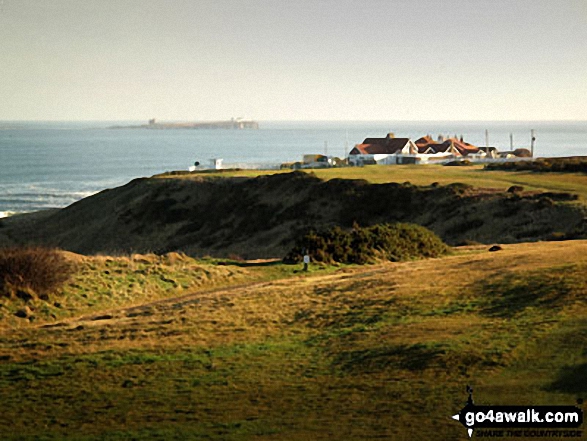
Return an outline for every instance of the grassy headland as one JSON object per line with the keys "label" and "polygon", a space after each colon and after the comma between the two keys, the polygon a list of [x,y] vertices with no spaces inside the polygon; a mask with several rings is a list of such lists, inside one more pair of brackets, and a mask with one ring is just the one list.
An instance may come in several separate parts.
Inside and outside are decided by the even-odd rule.
{"label": "grassy headland", "polygon": [[[466,384],[473,385],[477,404],[573,404],[587,392],[587,281],[587,240],[539,242],[538,238],[562,238],[583,232],[587,184],[584,175],[481,170],[477,167],[394,167],[315,170],[316,176],[297,174],[257,177],[229,177],[247,171],[138,180],[119,189],[106,191],[58,212],[5,220],[0,231],[0,243],[24,243],[42,238],[49,244],[86,252],[86,256],[66,253],[75,268],[69,282],[46,298],[0,298],[0,431],[6,440],[124,440],[128,439],[267,440],[468,439],[463,426],[449,418],[464,406]],[[317,223],[350,227],[358,218],[362,226],[407,219],[426,225],[448,241],[536,242],[506,244],[501,251],[488,252],[488,245],[470,245],[442,258],[358,266],[312,264],[309,272],[273,260],[242,261],[237,250],[256,248],[264,258],[291,247],[295,238],[284,234]],[[190,243],[195,254],[210,251],[232,257],[197,259],[175,251]],[[112,256],[96,255],[100,250],[112,250]],[[341,177],[380,182],[345,181]],[[526,189],[506,192],[514,184]]]}
{"label": "grassy headland", "polygon": [[[557,174],[548,174],[549,179],[532,173],[489,172],[465,167],[397,167],[316,170],[315,174],[302,172],[277,173],[252,177],[242,177],[220,174],[201,173],[169,178],[137,179],[124,186],[94,195],[57,212],[26,222],[26,216],[9,218],[0,229],[0,241],[55,246],[78,253],[111,255],[154,252],[158,254],[177,251],[193,256],[227,257],[232,254],[246,259],[283,257],[300,237],[312,229],[319,231],[335,226],[350,228],[355,224],[366,227],[378,224],[399,222],[419,224],[431,230],[451,245],[476,242],[489,244],[586,237],[586,205],[580,197],[581,191],[587,191],[587,176],[566,175],[559,182]],[[341,179],[339,175],[368,176],[372,171],[371,179],[392,181],[379,184],[359,179]],[[490,187],[500,178],[499,188]],[[527,186],[531,179],[535,185]]]}
{"label": "grassy headland", "polygon": [[[569,191],[577,193],[583,201],[587,201],[587,174],[578,172],[557,172],[543,173],[532,170],[511,171],[503,170],[487,170],[481,165],[473,165],[465,167],[449,167],[438,165],[391,165],[387,166],[375,165],[369,165],[362,167],[357,167],[322,169],[314,169],[310,171],[322,179],[362,179],[375,184],[395,182],[400,183],[409,182],[415,185],[428,186],[434,183],[445,185],[457,182],[464,183],[475,187],[490,188],[505,190],[514,185],[524,185],[528,190],[545,191]],[[162,174],[157,177],[164,178],[187,179],[198,179],[201,175],[219,177],[253,177],[277,173],[274,171],[238,170],[200,173]],[[290,171],[280,171],[278,173],[286,173]]]}

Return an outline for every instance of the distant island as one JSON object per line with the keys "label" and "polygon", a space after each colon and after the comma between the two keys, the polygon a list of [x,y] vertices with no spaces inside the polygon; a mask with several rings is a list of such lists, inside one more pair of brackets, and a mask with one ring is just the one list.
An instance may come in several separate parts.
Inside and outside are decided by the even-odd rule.
{"label": "distant island", "polygon": [[246,120],[242,118],[232,118],[231,120],[223,121],[199,122],[157,122],[155,118],[148,120],[148,124],[124,126],[112,126],[111,129],[125,129],[129,128],[144,129],[259,129],[259,125],[258,122],[251,120]]}

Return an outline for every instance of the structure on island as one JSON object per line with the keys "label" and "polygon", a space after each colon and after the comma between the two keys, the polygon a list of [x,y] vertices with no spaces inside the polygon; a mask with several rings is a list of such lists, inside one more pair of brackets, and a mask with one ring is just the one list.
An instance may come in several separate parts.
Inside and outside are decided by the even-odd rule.
{"label": "structure on island", "polygon": [[240,118],[232,118],[226,121],[193,122],[158,122],[154,117],[148,121],[148,124],[125,126],[115,126],[110,128],[128,128],[151,129],[157,130],[158,129],[238,129],[259,129],[259,125],[257,121]]}

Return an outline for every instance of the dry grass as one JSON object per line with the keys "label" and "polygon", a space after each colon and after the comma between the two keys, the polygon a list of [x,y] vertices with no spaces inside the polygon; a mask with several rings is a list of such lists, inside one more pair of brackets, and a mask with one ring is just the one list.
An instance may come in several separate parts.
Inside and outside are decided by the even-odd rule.
{"label": "dry grass", "polygon": [[[289,272],[290,278],[256,282],[249,273],[238,287],[202,285],[190,293],[137,299],[52,323],[5,329],[0,339],[0,392],[3,404],[2,430],[6,439],[159,439],[278,440],[455,439],[465,436],[462,427],[449,418],[465,401],[464,385],[473,383],[478,403],[517,404],[572,404],[581,389],[587,334],[586,284],[581,277],[587,267],[587,241],[506,245],[502,251],[489,253],[486,247],[467,247],[450,257],[422,261],[342,268],[332,273],[315,272],[304,278]],[[509,298],[520,286],[532,287],[537,296]],[[217,271],[249,271],[246,267],[223,265]],[[105,257],[101,269],[115,270],[114,260]],[[266,278],[278,275],[276,267],[262,267]],[[496,305],[507,310],[507,316],[495,313]],[[150,264],[165,266],[163,257]],[[127,270],[140,262],[127,261]],[[551,296],[560,287],[564,288],[560,296]],[[516,307],[508,312],[510,299]]]}
{"label": "dry grass", "polygon": [[17,296],[25,299],[30,298],[47,297],[51,293],[62,286],[69,278],[73,268],[69,261],[57,250],[38,247],[14,247],[0,249],[0,296],[13,297]]}
{"label": "dry grass", "polygon": [[[212,287],[241,282],[246,279],[246,271],[237,267],[226,267],[203,263],[177,253],[171,253],[162,256],[150,255],[135,255],[128,257],[113,257],[105,256],[87,257],[67,252],[59,252],[55,258],[68,268],[75,269],[68,276],[68,281],[58,289],[53,290],[50,296],[39,296],[5,299],[0,307],[0,327],[11,326],[28,326],[29,322],[39,323],[52,322],[68,317],[84,314],[124,305],[128,306],[167,297],[200,287]],[[28,312],[26,317],[16,317],[15,312],[24,310]],[[33,275],[26,280],[36,280]]]}

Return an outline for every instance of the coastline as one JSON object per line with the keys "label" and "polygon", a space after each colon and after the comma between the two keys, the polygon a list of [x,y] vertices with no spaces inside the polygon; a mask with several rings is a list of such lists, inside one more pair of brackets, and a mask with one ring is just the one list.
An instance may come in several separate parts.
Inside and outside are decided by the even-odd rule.
{"label": "coastline", "polygon": [[298,161],[306,154],[326,154],[341,157],[365,137],[378,135],[392,131],[398,135],[415,139],[425,133],[435,136],[440,133],[463,136],[474,145],[485,145],[484,130],[489,129],[490,143],[502,149],[509,144],[509,133],[513,131],[515,147],[522,147],[529,144],[529,130],[535,127],[537,139],[535,155],[539,157],[560,157],[586,154],[584,140],[587,136],[587,124],[577,121],[560,123],[527,121],[489,122],[471,122],[467,121],[437,122],[422,121],[412,122],[391,121],[337,122],[263,121],[261,130],[171,129],[167,130],[131,129],[109,130],[108,125],[140,125],[141,121],[92,121],[88,122],[44,122],[10,123],[11,130],[0,130],[0,148],[2,152],[3,172],[0,178],[0,212],[24,212],[53,207],[61,207],[80,199],[78,193],[94,192],[120,185],[139,176],[150,176],[176,170],[186,170],[196,162],[207,166],[212,158],[222,158],[225,165],[233,168],[249,168],[247,164],[279,164]]}

